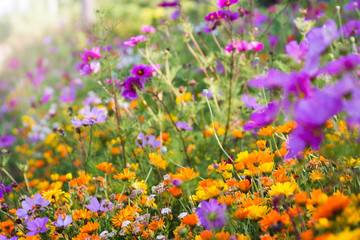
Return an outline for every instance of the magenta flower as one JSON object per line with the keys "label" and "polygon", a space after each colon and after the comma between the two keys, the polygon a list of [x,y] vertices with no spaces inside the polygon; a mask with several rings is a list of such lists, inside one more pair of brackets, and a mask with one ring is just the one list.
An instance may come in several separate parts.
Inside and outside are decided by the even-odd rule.
{"label": "magenta flower", "polygon": [[183,130],[188,131],[193,130],[193,127],[190,127],[187,123],[183,122],[180,122],[180,121],[176,123],[176,127],[180,130]]}
{"label": "magenta flower", "polygon": [[106,212],[112,210],[114,204],[109,201],[110,200],[104,199],[101,202],[101,204],[96,197],[94,197],[90,200],[90,204],[84,206],[87,208],[91,211],[96,213],[101,212]]}
{"label": "magenta flower", "polygon": [[142,79],[138,77],[128,76],[130,77],[125,78],[123,85],[124,91],[122,92],[122,96],[131,100],[133,100],[139,97],[137,90],[142,91],[144,86],[143,85],[144,83]]}
{"label": "magenta flower", "polygon": [[237,4],[238,2],[238,0],[218,0],[217,2],[217,6],[220,8],[222,8],[233,5],[233,4]]}
{"label": "magenta flower", "polygon": [[130,74],[132,74],[138,77],[143,78],[150,78],[152,75],[153,70],[151,66],[149,64],[149,66],[144,64],[140,64],[138,65],[134,65],[132,69],[130,70]]}
{"label": "magenta flower", "polygon": [[147,38],[147,37],[143,35],[139,35],[135,37],[132,37],[129,39],[123,42],[123,45],[126,46],[130,47],[134,47],[137,43],[145,41]]}
{"label": "magenta flower", "polygon": [[28,236],[34,236],[38,234],[39,233],[43,233],[49,229],[50,228],[46,228],[46,224],[47,224],[49,219],[47,217],[41,218],[38,217],[33,220],[29,221],[26,227],[26,228],[31,231],[26,234]]}
{"label": "magenta flower", "polygon": [[11,135],[3,135],[0,139],[0,147],[10,147],[13,143],[17,141],[16,137],[15,137]]}
{"label": "magenta flower", "polygon": [[274,49],[279,41],[279,38],[278,37],[274,35],[270,35],[268,39],[269,43],[271,48]]}
{"label": "magenta flower", "polygon": [[58,227],[62,227],[64,228],[71,224],[73,220],[71,216],[67,215],[66,215],[64,220],[62,216],[63,215],[59,215],[57,220],[58,221],[54,222],[54,225]]}
{"label": "magenta flower", "polygon": [[177,1],[164,1],[160,3],[157,5],[160,7],[168,8],[171,7],[177,7],[180,3]]}
{"label": "magenta flower", "polygon": [[87,49],[85,49],[83,54],[80,55],[83,62],[84,63],[88,63],[90,60],[103,58],[101,54],[100,53],[100,47],[93,47],[91,51],[90,51]]}
{"label": "magenta flower", "polygon": [[279,104],[278,104],[274,102],[270,102],[265,108],[259,111],[255,112],[250,115],[250,120],[244,124],[243,128],[246,132],[247,131],[265,126],[274,121],[276,117],[279,112],[280,108]]}
{"label": "magenta flower", "polygon": [[347,71],[351,71],[357,69],[357,68],[360,64],[360,56],[357,54],[348,54],[350,55],[343,56],[339,58],[328,63],[325,67],[326,72],[330,74],[331,75],[335,75],[341,73],[343,73]]}
{"label": "magenta flower", "polygon": [[54,89],[50,87],[47,87],[44,89],[43,96],[40,100],[40,103],[43,104],[44,104],[49,101],[52,97],[54,93]]}
{"label": "magenta flower", "polygon": [[154,27],[150,26],[143,26],[142,25],[141,30],[143,33],[148,33],[152,34],[156,33],[156,29]]}
{"label": "magenta flower", "polygon": [[228,219],[227,208],[225,204],[219,204],[217,200],[215,199],[211,199],[208,201],[205,200],[201,202],[201,208],[198,208],[196,213],[198,216],[201,224],[208,230],[210,230],[223,227],[226,223]]}
{"label": "magenta flower", "polygon": [[252,50],[257,51],[261,51],[264,47],[265,46],[261,43],[257,41],[251,41],[249,44],[249,46]]}

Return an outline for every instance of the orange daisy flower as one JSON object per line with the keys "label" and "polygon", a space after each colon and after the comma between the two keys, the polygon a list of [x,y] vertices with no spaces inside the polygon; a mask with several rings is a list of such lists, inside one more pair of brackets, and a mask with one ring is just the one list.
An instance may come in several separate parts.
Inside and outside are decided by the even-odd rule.
{"label": "orange daisy flower", "polygon": [[187,167],[186,168],[182,168],[178,169],[179,173],[176,174],[172,177],[174,178],[182,180],[183,182],[192,180],[193,179],[199,176],[199,173],[195,173],[193,168]]}
{"label": "orange daisy flower", "polygon": [[136,177],[136,174],[133,172],[129,172],[131,171],[127,168],[124,168],[123,171],[123,173],[120,172],[113,176],[114,179],[120,179],[125,182]]}
{"label": "orange daisy flower", "polygon": [[176,198],[180,198],[183,192],[184,191],[180,188],[175,187],[177,186],[172,186],[172,187],[168,189],[168,191],[172,196]]}
{"label": "orange daisy flower", "polygon": [[83,233],[91,233],[98,229],[99,229],[100,225],[98,223],[88,222],[87,224],[80,228],[80,232]]}
{"label": "orange daisy flower", "polygon": [[197,215],[195,213],[191,213],[193,214],[190,214],[182,218],[181,221],[183,223],[190,226],[195,226],[198,222],[199,221]]}
{"label": "orange daisy flower", "polygon": [[115,172],[115,168],[112,165],[112,163],[104,162],[103,162],[99,164],[95,167],[104,172],[106,172],[106,174],[110,174],[111,172]]}

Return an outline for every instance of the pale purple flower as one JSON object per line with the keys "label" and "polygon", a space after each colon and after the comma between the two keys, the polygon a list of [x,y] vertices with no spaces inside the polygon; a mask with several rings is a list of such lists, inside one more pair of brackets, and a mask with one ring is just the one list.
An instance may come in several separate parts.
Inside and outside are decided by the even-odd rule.
{"label": "pale purple flower", "polygon": [[211,230],[216,228],[220,228],[224,226],[228,220],[227,208],[225,204],[219,204],[217,200],[215,199],[211,199],[208,201],[205,200],[201,202],[201,208],[198,208],[196,213],[199,218],[200,222],[207,230]]}
{"label": "pale purple flower", "polygon": [[104,123],[107,117],[105,109],[100,109],[97,107],[95,107],[91,109],[91,112],[89,108],[85,108],[82,113],[83,119],[80,119],[76,117],[75,118],[71,120],[72,125],[73,125],[76,127],[87,126],[91,126],[96,123]]}
{"label": "pale purple flower", "polygon": [[93,212],[97,213],[98,212],[106,212],[112,210],[114,204],[109,201],[110,200],[105,199],[101,200],[101,204],[96,197],[94,197],[90,200],[90,204],[84,206]]}
{"label": "pale purple flower", "polygon": [[17,240],[18,238],[19,237],[15,237],[7,238],[7,236],[0,234],[0,240]]}
{"label": "pale purple flower", "polygon": [[217,6],[220,8],[222,8],[233,5],[233,4],[237,4],[238,2],[238,0],[218,0],[217,2]]}
{"label": "pale purple flower", "polygon": [[9,147],[17,140],[16,137],[15,137],[11,135],[3,135],[0,139],[0,147]]}
{"label": "pale purple flower", "polygon": [[29,221],[26,227],[26,228],[31,231],[26,234],[28,236],[34,236],[38,234],[39,233],[43,233],[49,229],[50,228],[46,228],[46,224],[47,224],[49,219],[47,217],[41,218],[38,217],[33,220]]}
{"label": "pale purple flower", "polygon": [[137,139],[136,143],[140,148],[144,148],[148,146],[152,149],[154,149],[158,148],[161,144],[160,140],[156,140],[155,136],[153,135],[145,136],[143,133],[139,133],[137,137]]}
{"label": "pale purple flower", "polygon": [[67,215],[66,215],[64,220],[62,216],[63,215],[59,215],[57,221],[55,222],[54,223],[55,226],[60,227],[64,227],[64,228],[71,224],[73,220],[71,216]]}
{"label": "pale purple flower", "polygon": [[300,63],[302,59],[304,59],[308,51],[308,45],[306,41],[302,41],[299,45],[296,40],[292,40],[294,41],[290,41],[285,47],[285,49],[286,53],[298,63]]}
{"label": "pale purple flower", "polygon": [[180,121],[176,123],[176,127],[180,130],[183,130],[188,131],[193,130],[193,127],[190,127],[187,123],[183,122],[180,122]]}
{"label": "pale purple flower", "polygon": [[273,88],[282,87],[286,86],[290,79],[290,75],[286,73],[282,72],[277,69],[269,69],[265,76],[258,76],[248,82],[249,86],[259,88],[263,87],[266,88]]}
{"label": "pale purple flower", "polygon": [[256,98],[252,97],[248,95],[244,95],[244,97],[243,95],[241,99],[243,102],[245,107],[246,107],[257,110],[258,111],[259,111],[265,108],[263,105],[257,104],[257,102]]}
{"label": "pale purple flower", "polygon": [[26,197],[25,200],[23,200],[21,204],[23,208],[19,208],[16,213],[19,218],[22,219],[27,219],[35,213],[35,210],[45,210],[44,207],[47,207],[50,203],[49,201],[43,198],[42,197],[40,193],[36,193],[38,194],[35,194],[33,199]]}
{"label": "pale purple flower", "polygon": [[83,114],[82,112],[82,116],[90,122],[92,123],[90,124],[99,123],[104,123],[107,117],[105,109],[100,109],[97,107],[93,107],[91,111],[90,110],[89,108],[85,108]]}
{"label": "pale purple flower", "polygon": [[70,87],[63,88],[60,97],[59,95],[59,100],[64,103],[68,103],[73,102],[76,100],[76,93],[77,91],[75,87],[70,86]]}

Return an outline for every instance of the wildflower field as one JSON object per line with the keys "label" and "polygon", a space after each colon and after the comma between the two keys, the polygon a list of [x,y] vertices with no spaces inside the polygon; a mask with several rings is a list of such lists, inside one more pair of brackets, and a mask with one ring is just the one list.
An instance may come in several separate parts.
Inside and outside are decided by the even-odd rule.
{"label": "wildflower field", "polygon": [[360,0],[330,0],[214,0],[140,1],[127,4],[122,1],[125,17],[110,13],[121,8],[116,2],[110,7],[96,9],[96,21],[81,28],[68,28],[37,42],[32,48],[9,57],[2,68],[0,86],[0,240],[31,239],[124,239],[267,240],[276,239],[321,240],[360,239],[360,54]]}

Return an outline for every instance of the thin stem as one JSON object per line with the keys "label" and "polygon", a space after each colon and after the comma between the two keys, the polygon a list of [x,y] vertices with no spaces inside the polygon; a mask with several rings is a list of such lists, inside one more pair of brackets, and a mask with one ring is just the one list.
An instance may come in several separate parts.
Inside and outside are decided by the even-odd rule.
{"label": "thin stem", "polygon": [[[220,141],[216,133],[214,126],[214,124],[211,124],[213,125],[213,127],[214,135],[221,149],[230,160],[231,158],[227,153],[222,146]],[[213,114],[212,111],[209,101],[207,97],[207,94],[205,94],[205,98],[207,102],[209,109],[211,117],[211,119],[212,123],[214,123]]]}
{"label": "thin stem", "polygon": [[191,166],[190,160],[188,154],[187,155],[187,150],[184,138],[183,138],[180,130],[176,125],[171,115],[163,101],[161,100],[157,94],[152,93],[161,104],[164,110],[168,115],[171,121],[171,122],[176,130],[182,143],[184,154],[185,152],[186,160],[189,166]]}

